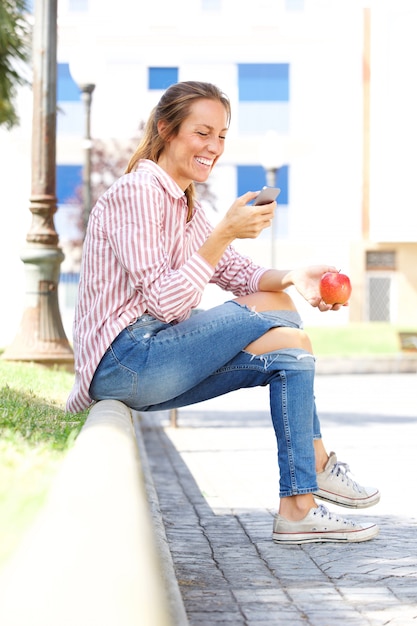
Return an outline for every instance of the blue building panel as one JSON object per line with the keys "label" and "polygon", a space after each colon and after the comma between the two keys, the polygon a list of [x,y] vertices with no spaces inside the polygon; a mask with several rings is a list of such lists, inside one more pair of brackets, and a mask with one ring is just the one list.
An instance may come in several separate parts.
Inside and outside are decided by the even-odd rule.
{"label": "blue building panel", "polygon": [[[237,168],[237,182],[238,186],[237,195],[240,196],[249,191],[257,191],[267,184],[265,171],[262,166],[254,165],[239,165]],[[288,205],[289,200],[288,195],[288,165],[283,165],[278,171],[276,184],[281,190],[278,200],[278,205]]]}
{"label": "blue building panel", "polygon": [[62,164],[57,165],[56,174],[56,181],[58,204],[64,204],[68,205],[81,203],[82,191],[82,173],[83,169],[82,165],[69,165]]}
{"label": "blue building panel", "polygon": [[84,107],[82,102],[64,102],[62,101],[58,103],[57,120],[57,135],[73,135],[82,136],[84,131],[85,115]]}
{"label": "blue building panel", "polygon": [[289,63],[280,63],[260,64],[256,63],[254,64],[238,64],[239,98],[239,102],[288,102],[289,98]]}
{"label": "blue building panel", "polygon": [[79,88],[71,76],[68,63],[59,63],[57,67],[57,98],[58,102],[62,101],[71,102],[76,102],[81,100],[81,93]]}
{"label": "blue building panel", "polygon": [[178,81],[178,67],[150,67],[148,70],[148,90],[164,90],[173,84],[176,84]]}

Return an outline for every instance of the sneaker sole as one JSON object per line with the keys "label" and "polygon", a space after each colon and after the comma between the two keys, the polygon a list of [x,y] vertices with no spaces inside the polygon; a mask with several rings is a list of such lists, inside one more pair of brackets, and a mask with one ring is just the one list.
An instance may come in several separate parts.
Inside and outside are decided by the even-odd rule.
{"label": "sneaker sole", "polygon": [[314,493],[314,496],[324,501],[339,505],[348,508],[352,508],[357,509],[362,508],[366,508],[376,505],[380,500],[380,496],[379,492],[367,498],[362,500],[354,499],[350,499],[346,497],[319,489],[318,492]]}
{"label": "sneaker sole", "polygon": [[365,528],[361,528],[347,532],[333,531],[315,531],[300,533],[278,533],[274,532],[272,537],[274,542],[280,544],[295,545],[309,543],[322,543],[331,542],[338,543],[361,542],[369,540],[378,535],[380,529],[375,525]]}

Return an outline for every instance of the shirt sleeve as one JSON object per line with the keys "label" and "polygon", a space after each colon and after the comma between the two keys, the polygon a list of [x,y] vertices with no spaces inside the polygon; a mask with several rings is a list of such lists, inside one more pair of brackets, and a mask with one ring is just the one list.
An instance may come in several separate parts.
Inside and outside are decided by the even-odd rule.
{"label": "shirt sleeve", "polygon": [[[201,299],[204,289],[214,273],[214,268],[201,257],[196,251],[202,244],[208,233],[202,231],[197,237],[201,239],[188,247],[188,254],[183,239],[183,230],[178,223],[179,216],[178,206],[171,202],[167,202],[165,192],[156,182],[138,185],[127,177],[109,199],[109,209],[106,228],[111,249],[129,276],[129,281],[132,291],[138,292],[142,295],[149,313],[162,321],[168,322],[185,319],[189,316],[191,309],[197,307]],[[175,213],[167,216],[167,210]]]}
{"label": "shirt sleeve", "polygon": [[257,265],[248,257],[244,256],[237,252],[233,246],[229,246],[217,266],[211,282],[215,283],[224,290],[232,292],[236,296],[241,296],[253,293],[259,290],[259,282],[261,277],[267,270],[267,268]]}

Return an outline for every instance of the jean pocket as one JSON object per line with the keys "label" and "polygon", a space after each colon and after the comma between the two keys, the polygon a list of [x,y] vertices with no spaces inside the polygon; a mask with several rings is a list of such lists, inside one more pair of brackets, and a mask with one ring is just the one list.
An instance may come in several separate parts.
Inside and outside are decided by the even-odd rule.
{"label": "jean pocket", "polygon": [[106,353],[99,365],[95,373],[90,386],[90,394],[92,398],[96,400],[115,399],[128,403],[130,399],[135,396],[137,387],[137,373],[120,363],[111,347]]}

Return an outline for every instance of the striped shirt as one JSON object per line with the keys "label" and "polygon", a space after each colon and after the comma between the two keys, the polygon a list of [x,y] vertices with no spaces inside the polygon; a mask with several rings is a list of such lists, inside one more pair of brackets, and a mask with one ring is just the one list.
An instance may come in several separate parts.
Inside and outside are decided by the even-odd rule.
{"label": "striped shirt", "polygon": [[84,410],[92,403],[89,387],[95,371],[102,357],[117,335],[146,311],[158,319],[170,323],[185,320],[199,304],[206,286],[210,281],[239,297],[257,291],[260,278],[266,270],[240,254],[229,245],[215,269],[197,253],[212,230],[201,206],[197,202],[191,220],[187,222],[188,207],[185,194],[172,178],[154,162],[143,159],[136,170],[119,178],[98,201],[91,212],[84,245],[77,305],[74,320],[73,333],[75,364],[75,383],[67,402],[67,410],[74,413]]}

